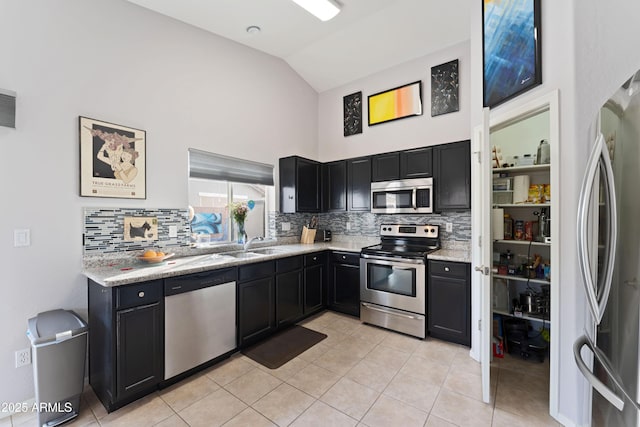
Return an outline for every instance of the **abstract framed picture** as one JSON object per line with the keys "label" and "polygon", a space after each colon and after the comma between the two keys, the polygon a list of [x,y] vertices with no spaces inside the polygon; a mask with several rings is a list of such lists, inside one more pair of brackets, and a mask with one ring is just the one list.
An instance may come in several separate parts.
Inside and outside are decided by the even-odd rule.
{"label": "abstract framed picture", "polygon": [[146,131],[144,131],[80,116],[79,121],[80,151],[80,196],[141,199],[146,199]]}
{"label": "abstract framed picture", "polygon": [[368,96],[368,125],[371,126],[387,122],[414,116],[422,115],[422,81],[418,81]]}
{"label": "abstract framed picture", "polygon": [[343,97],[343,119],[344,137],[362,133],[362,93],[361,91]]}
{"label": "abstract framed picture", "polygon": [[493,107],[505,102],[525,92],[542,83],[540,7],[540,0],[483,0],[483,59],[484,63],[483,72],[483,106],[488,107]]}
{"label": "abstract framed picture", "polygon": [[451,61],[431,68],[431,115],[432,117],[453,112],[459,111],[459,84],[458,59]]}

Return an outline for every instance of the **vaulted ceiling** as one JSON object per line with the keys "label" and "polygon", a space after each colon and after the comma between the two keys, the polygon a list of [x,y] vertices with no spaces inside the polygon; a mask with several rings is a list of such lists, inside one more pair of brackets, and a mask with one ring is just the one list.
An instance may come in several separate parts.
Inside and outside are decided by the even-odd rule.
{"label": "vaulted ceiling", "polygon": [[[289,0],[127,0],[133,3],[283,59],[318,92],[326,91],[402,63],[468,40],[470,36],[470,0],[339,0],[343,6],[341,12],[330,21],[322,22]],[[252,35],[246,31],[249,26],[258,26],[262,31]]]}

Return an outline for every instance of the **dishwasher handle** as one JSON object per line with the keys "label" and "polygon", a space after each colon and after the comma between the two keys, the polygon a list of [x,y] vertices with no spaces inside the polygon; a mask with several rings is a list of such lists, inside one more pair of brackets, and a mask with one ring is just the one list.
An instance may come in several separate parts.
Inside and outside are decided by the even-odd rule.
{"label": "dishwasher handle", "polygon": [[230,268],[210,271],[165,279],[164,284],[164,293],[165,297],[183,293],[190,292],[209,287],[237,281],[237,276],[236,269]]}

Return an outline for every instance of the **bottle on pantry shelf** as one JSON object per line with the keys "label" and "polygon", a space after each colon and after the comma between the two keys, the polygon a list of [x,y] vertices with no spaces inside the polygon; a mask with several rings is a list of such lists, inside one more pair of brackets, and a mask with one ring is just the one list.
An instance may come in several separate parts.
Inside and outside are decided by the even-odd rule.
{"label": "bottle on pantry shelf", "polygon": [[513,221],[510,215],[511,214],[504,214],[504,240],[509,240],[513,239]]}
{"label": "bottle on pantry shelf", "polygon": [[524,221],[522,220],[516,220],[513,232],[513,238],[516,240],[524,240],[525,236],[525,230]]}

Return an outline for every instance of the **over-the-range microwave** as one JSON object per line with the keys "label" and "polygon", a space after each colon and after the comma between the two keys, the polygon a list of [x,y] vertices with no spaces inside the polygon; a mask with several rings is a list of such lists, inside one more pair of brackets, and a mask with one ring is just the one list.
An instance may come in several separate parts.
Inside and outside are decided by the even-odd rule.
{"label": "over-the-range microwave", "polygon": [[433,213],[433,178],[419,178],[417,179],[395,180],[391,181],[375,182],[371,183],[371,213],[377,213],[395,214],[398,213]]}

